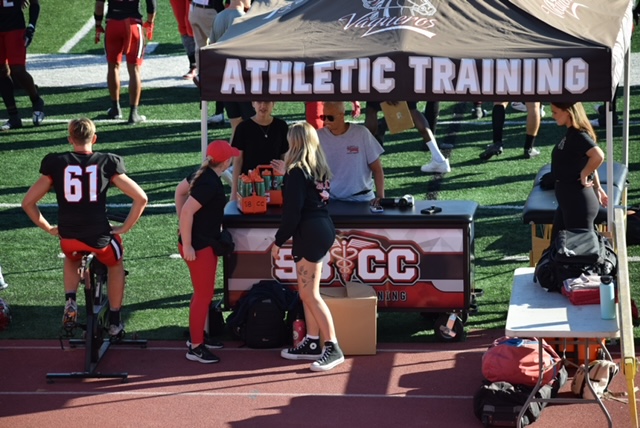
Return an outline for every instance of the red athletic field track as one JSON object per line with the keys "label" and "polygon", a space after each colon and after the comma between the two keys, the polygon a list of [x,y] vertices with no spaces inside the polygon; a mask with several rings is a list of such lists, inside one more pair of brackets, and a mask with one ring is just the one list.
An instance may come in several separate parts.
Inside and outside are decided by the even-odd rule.
{"label": "red athletic field track", "polygon": [[[503,332],[495,330],[471,335],[465,342],[448,344],[378,344],[378,355],[349,357],[344,364],[327,373],[313,373],[308,370],[308,362],[294,362],[281,359],[278,350],[256,350],[239,347],[239,343],[227,343],[226,348],[215,353],[222,358],[219,364],[205,365],[186,360],[184,342],[150,342],[147,348],[112,347],[98,367],[103,372],[129,372],[128,382],[111,379],[83,380],[57,380],[53,385],[46,382],[45,373],[80,371],[83,365],[83,348],[61,350],[58,341],[0,341],[0,427],[98,426],[103,427],[168,427],[191,426],[216,427],[403,427],[440,427],[461,428],[482,426],[473,414],[472,397],[481,384],[481,355],[489,344]],[[605,418],[595,404],[548,406],[534,427],[539,428],[596,428],[606,426]],[[609,399],[606,404],[613,417],[615,427],[630,427],[630,419],[627,405]],[[610,390],[617,392],[625,390],[624,377],[619,373]]]}

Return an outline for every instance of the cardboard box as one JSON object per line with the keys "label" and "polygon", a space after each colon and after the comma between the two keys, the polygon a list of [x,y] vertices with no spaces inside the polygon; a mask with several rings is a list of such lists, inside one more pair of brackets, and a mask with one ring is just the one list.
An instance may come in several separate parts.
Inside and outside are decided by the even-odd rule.
{"label": "cardboard box", "polygon": [[381,107],[388,127],[391,134],[396,134],[415,127],[407,102],[404,101],[394,105],[387,102],[382,102]]}
{"label": "cardboard box", "polygon": [[344,287],[329,287],[320,289],[321,296],[328,306],[332,315],[339,344],[345,355],[376,355],[377,337],[377,296],[375,290],[371,287],[361,283],[350,282]]}

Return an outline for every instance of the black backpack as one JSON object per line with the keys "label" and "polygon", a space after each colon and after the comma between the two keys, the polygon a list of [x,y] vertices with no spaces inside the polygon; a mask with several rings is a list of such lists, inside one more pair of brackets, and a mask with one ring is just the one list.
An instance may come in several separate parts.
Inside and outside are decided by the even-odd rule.
{"label": "black backpack", "polygon": [[[500,426],[517,426],[517,418],[523,406],[526,402],[533,388],[527,386],[500,381],[490,383],[486,380],[484,385],[476,392],[473,399],[474,413],[485,427]],[[557,396],[558,392],[567,381],[568,375],[566,368],[561,366],[554,380],[549,384],[543,385],[537,392],[535,398],[549,399]],[[522,428],[538,420],[547,403],[541,402],[531,402],[524,414],[521,421]]]}
{"label": "black backpack", "polygon": [[559,230],[550,247],[544,250],[535,269],[534,278],[541,286],[549,291],[555,291],[560,292],[563,285],[563,281],[570,278],[579,278],[582,274],[589,275],[608,275],[615,276],[617,272],[617,256],[609,240],[601,234],[590,229]]}
{"label": "black backpack", "polygon": [[261,281],[252,287],[248,294],[239,300],[235,309],[227,318],[227,325],[233,334],[242,340],[246,346],[253,348],[275,348],[284,346],[291,341],[291,322],[286,315],[289,310],[296,308],[298,301],[298,294],[289,287],[274,281]]}
{"label": "black backpack", "polygon": [[[474,396],[474,412],[477,418],[482,422],[485,427],[498,426],[517,426],[517,418],[530,393],[532,388],[522,385],[513,385],[507,382],[492,382],[494,383],[484,385],[478,390]],[[534,422],[539,418],[546,403],[532,402],[522,418],[521,423],[522,428]],[[551,398],[551,386],[545,384],[536,394],[536,398]]]}
{"label": "black backpack", "polygon": [[287,331],[285,319],[286,313],[270,298],[264,298],[264,299],[254,302],[250,308],[245,322],[240,331],[242,338],[247,346],[253,348],[275,348],[284,346],[287,339]]}

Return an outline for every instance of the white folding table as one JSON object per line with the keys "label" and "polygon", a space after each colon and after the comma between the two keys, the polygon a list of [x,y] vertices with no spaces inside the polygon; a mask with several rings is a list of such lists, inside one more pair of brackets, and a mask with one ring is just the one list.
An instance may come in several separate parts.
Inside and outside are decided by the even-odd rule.
{"label": "white folding table", "polygon": [[[514,279],[505,330],[506,336],[519,337],[535,337],[542,338],[547,337],[570,338],[616,338],[620,336],[620,331],[617,319],[611,320],[605,320],[601,318],[599,305],[572,305],[564,295],[553,292],[548,292],[535,282],[533,276],[534,268],[520,268],[515,270]],[[540,339],[539,353],[540,369],[541,373],[538,383],[534,388],[522,409],[518,418],[517,427],[521,428],[521,420],[531,402],[580,403],[597,403],[605,414],[610,428],[612,427],[612,418],[601,400],[594,391],[595,400],[582,399],[558,398],[543,399],[534,397],[542,385],[544,366],[542,355],[543,347]],[[586,375],[587,386],[593,391],[592,386]],[[588,352],[585,357],[588,364]]]}

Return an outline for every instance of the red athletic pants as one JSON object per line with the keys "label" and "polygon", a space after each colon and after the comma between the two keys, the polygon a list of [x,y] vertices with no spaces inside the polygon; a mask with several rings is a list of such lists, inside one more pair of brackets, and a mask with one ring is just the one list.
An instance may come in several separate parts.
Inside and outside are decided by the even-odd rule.
{"label": "red athletic pants", "polygon": [[[193,261],[186,261],[189,270],[194,291],[192,296],[190,305],[189,326],[191,342],[195,344],[201,344],[204,340],[204,330],[209,308],[214,295],[218,257],[210,246],[196,251],[196,259]],[[183,247],[179,243],[179,250],[181,255],[183,255]]]}

